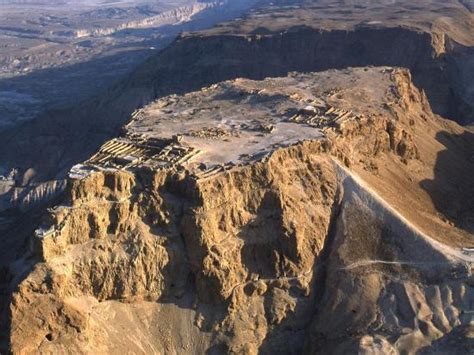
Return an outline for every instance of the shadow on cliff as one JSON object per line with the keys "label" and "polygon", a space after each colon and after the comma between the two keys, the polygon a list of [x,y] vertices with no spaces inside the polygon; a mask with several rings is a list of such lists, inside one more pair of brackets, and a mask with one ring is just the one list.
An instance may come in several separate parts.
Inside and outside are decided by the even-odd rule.
{"label": "shadow on cliff", "polygon": [[40,213],[30,212],[26,214],[15,215],[15,219],[12,219],[14,225],[6,230],[1,230],[0,245],[0,354],[8,354],[10,350],[9,340],[11,325],[10,304],[14,293],[19,285],[33,269],[39,259],[30,253],[30,238],[34,233],[35,226],[39,223],[40,217]]}
{"label": "shadow on cliff", "polygon": [[257,209],[255,218],[249,223],[242,227],[238,237],[244,241],[241,251],[241,259],[250,274],[255,274],[262,278],[272,278],[278,273],[285,273],[282,256],[294,263],[298,262],[296,253],[295,236],[289,234],[284,225],[282,218],[283,212],[280,198],[277,192],[271,191],[267,191],[263,197],[261,202]]}
{"label": "shadow on cliff", "polygon": [[474,348],[474,339],[468,335],[469,333],[469,327],[458,325],[452,330],[448,333],[439,339],[433,342],[431,345],[421,349],[419,353],[421,355],[428,355],[436,353],[441,354],[472,355]]}
{"label": "shadow on cliff", "polygon": [[[337,225],[341,211],[341,189],[340,186],[337,190],[331,213],[331,219],[326,239],[324,242],[323,248],[317,257],[314,264],[312,278],[310,282],[310,292],[307,296],[299,293],[297,288],[290,288],[289,294],[297,300],[296,307],[291,311],[287,315],[281,322],[274,324],[261,345],[259,349],[259,354],[269,354],[282,353],[283,349],[291,349],[291,353],[305,353],[311,330],[311,325],[318,313],[318,306],[321,302],[325,293],[328,274],[328,262],[330,257],[334,250],[337,230]],[[272,294],[271,295],[265,295],[265,310],[268,322]]]}
{"label": "shadow on cliff", "polygon": [[436,161],[434,168],[434,177],[431,181],[427,179],[420,182],[420,186],[429,194],[435,207],[442,216],[457,227],[473,234],[474,232],[474,134],[468,131],[458,135],[443,131],[438,133],[435,138],[447,148],[439,152]]}
{"label": "shadow on cliff", "polygon": [[[8,136],[2,134],[3,142],[0,149],[0,155],[12,161],[26,161],[25,165],[29,165],[45,170],[44,179],[66,172],[71,165],[85,159],[99,147],[102,142],[118,133],[132,111],[157,97],[173,93],[184,93],[212,83],[241,76],[258,79],[268,76],[286,75],[291,70],[312,71],[366,65],[402,65],[413,69],[415,83],[426,90],[432,102],[436,97],[436,86],[428,79],[434,70],[439,75],[438,62],[431,59],[431,48],[419,59],[417,51],[429,47],[430,39],[410,47],[414,52],[401,58],[398,50],[412,34],[408,31],[400,30],[382,31],[376,36],[376,31],[350,34],[345,31],[318,35],[316,31],[305,30],[306,33],[290,32],[275,42],[265,39],[259,43],[242,38],[217,38],[188,42],[184,40],[163,51],[146,65],[99,97],[86,104],[78,104],[72,108],[51,112],[38,119],[24,124],[18,129],[9,132]],[[473,177],[472,149],[473,133],[466,133],[460,137],[453,137],[441,132],[437,138],[448,148],[439,154],[436,165],[434,179],[422,182],[422,186],[430,195],[439,211],[461,228],[473,232],[473,222],[468,212],[473,210]],[[262,345],[261,352],[269,352],[273,349],[279,332],[286,330],[295,331],[291,315],[275,326]],[[310,297],[317,299],[318,287],[324,284],[324,255],[330,247],[329,238],[321,258],[315,266],[314,287]],[[467,158],[458,157],[459,148],[463,150]],[[428,67],[422,59],[429,60],[432,69],[422,69]],[[381,43],[381,47],[374,51],[374,43]],[[250,259],[260,255],[246,254]],[[437,74],[432,80],[436,81],[441,77]],[[442,81],[445,85],[447,79],[443,75]],[[62,75],[59,68],[55,75]],[[297,331],[305,332],[304,327]]]}

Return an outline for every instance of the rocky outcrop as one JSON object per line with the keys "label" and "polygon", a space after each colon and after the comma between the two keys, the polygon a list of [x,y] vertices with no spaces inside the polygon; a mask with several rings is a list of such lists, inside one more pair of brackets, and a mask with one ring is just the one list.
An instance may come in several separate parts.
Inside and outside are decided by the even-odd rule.
{"label": "rocky outcrop", "polygon": [[27,184],[18,186],[14,180],[4,180],[0,182],[1,186],[0,201],[0,213],[9,214],[21,213],[25,211],[30,211],[36,209],[40,209],[49,204],[64,191],[67,185],[67,181],[64,179],[59,180],[55,180],[38,183],[34,183],[28,186]]}
{"label": "rocky outcrop", "polygon": [[[130,171],[99,171],[79,180],[71,180],[62,203],[47,214],[31,247],[37,264],[18,286],[11,305],[11,348],[14,353],[51,352],[112,352],[125,349],[140,353],[208,352],[212,353],[339,352],[393,352],[456,349],[460,353],[472,351],[472,287],[472,258],[461,253],[447,234],[426,229],[419,215],[399,209],[398,190],[391,194],[384,187],[385,181],[398,175],[412,178],[413,169],[432,169],[431,157],[437,153],[436,134],[439,125],[454,133],[461,129],[432,114],[426,98],[411,82],[408,70],[378,69],[391,77],[390,94],[380,96],[395,100],[379,102],[380,106],[365,115],[342,120],[323,128],[325,137],[276,148],[269,156],[200,179],[180,166],[157,170],[143,166]],[[410,205],[426,200],[418,187],[413,196],[404,196]],[[432,211],[423,204],[432,224],[439,226]],[[458,240],[465,241],[462,233],[450,227],[450,233],[458,233]],[[350,99],[350,93],[341,92],[341,99]]]}
{"label": "rocky outcrop", "polygon": [[[92,331],[86,320],[63,303],[65,299],[90,296],[100,301],[119,300],[130,302],[163,300],[173,295],[193,291],[188,289],[187,278],[195,278],[197,302],[218,307],[228,304],[233,308],[241,308],[242,302],[240,293],[258,283],[258,279],[279,281],[303,278],[300,292],[309,293],[310,287],[307,278],[324,244],[332,215],[336,186],[334,167],[331,161],[319,155],[319,148],[313,144],[302,146],[275,153],[268,162],[246,167],[232,173],[196,183],[188,178],[172,174],[141,172],[134,175],[118,173],[95,174],[75,185],[70,189],[71,207],[58,207],[51,216],[59,233],[36,241],[38,250],[44,262],[22,284],[15,300],[12,343],[13,349],[31,351],[39,346],[45,351],[50,347],[48,338],[81,346],[74,340],[75,334]],[[52,312],[55,324],[37,328],[32,326],[37,318],[42,318],[43,312]],[[24,308],[28,304],[36,304],[38,312],[31,313]],[[286,311],[275,310],[275,323]],[[29,346],[24,348],[25,333],[28,332]],[[266,281],[260,281],[260,287],[267,288]],[[305,205],[304,214],[298,209]],[[30,324],[26,328],[20,324]]]}

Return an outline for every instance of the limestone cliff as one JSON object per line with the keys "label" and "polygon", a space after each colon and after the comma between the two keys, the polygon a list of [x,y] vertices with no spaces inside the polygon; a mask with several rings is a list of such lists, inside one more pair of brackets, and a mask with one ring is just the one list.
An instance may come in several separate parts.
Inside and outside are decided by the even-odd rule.
{"label": "limestone cliff", "polygon": [[[458,249],[473,239],[469,217],[460,209],[456,216],[446,215],[429,196],[440,189],[435,184],[424,190],[420,181],[429,180],[443,148],[438,141],[440,131],[449,138],[459,163],[472,170],[463,129],[433,114],[424,94],[415,87],[407,70],[387,68],[363,68],[314,74],[294,74],[286,78],[260,81],[235,80],[180,97],[168,97],[146,108],[127,127],[128,144],[115,141],[105,146],[87,164],[96,170],[80,179],[71,179],[61,203],[47,213],[31,244],[34,267],[19,284],[11,304],[11,348],[14,353],[111,353],[127,351],[135,353],[313,353],[342,352],[389,353],[454,349],[458,353],[468,353],[473,350],[472,306],[472,258]],[[153,150],[150,160],[141,160],[130,168],[117,168],[123,160],[132,161],[131,153],[121,156],[118,151],[143,152],[153,142],[174,131],[173,120],[184,137],[178,140],[201,151],[193,159],[159,169],[149,167],[157,156]],[[473,192],[471,182],[463,182],[465,189],[452,195],[457,200]],[[234,141],[234,150],[256,149],[236,157],[225,149]],[[223,155],[231,163],[208,168],[212,162],[219,162]],[[117,154],[111,158],[105,155],[115,143]],[[309,138],[292,141],[292,131]],[[440,166],[434,173],[451,174]],[[160,129],[163,121],[171,132]]]}

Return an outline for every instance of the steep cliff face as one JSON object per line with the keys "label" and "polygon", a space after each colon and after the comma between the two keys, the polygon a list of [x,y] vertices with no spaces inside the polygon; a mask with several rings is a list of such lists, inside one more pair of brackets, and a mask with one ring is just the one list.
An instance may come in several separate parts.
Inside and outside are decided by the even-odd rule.
{"label": "steep cliff face", "polygon": [[[331,219],[336,189],[334,166],[330,159],[321,156],[311,144],[275,153],[268,162],[242,168],[227,175],[197,182],[170,172],[139,172],[134,175],[123,173],[97,173],[70,188],[71,207],[56,208],[52,215],[58,233],[36,241],[38,250],[44,260],[22,284],[15,300],[14,319],[23,319],[13,323],[12,349],[53,351],[65,346],[86,346],[75,338],[79,332],[87,334],[94,331],[83,315],[64,304],[71,298],[93,297],[99,301],[118,300],[128,302],[165,300],[187,293],[197,294],[196,302],[213,305],[223,318],[225,304],[239,309],[243,306],[242,293],[260,279],[260,287],[266,287],[266,282],[302,278],[301,293],[310,293],[308,276],[324,244]],[[45,327],[40,321],[47,313],[51,323]],[[284,317],[286,310],[276,311],[275,317]],[[194,279],[195,289],[189,285],[189,278]],[[236,322],[232,313],[227,322]],[[32,306],[36,311],[27,310]]]}
{"label": "steep cliff face", "polygon": [[225,176],[198,183],[200,206],[193,211],[193,216],[184,222],[185,230],[184,235],[191,265],[195,266],[196,282],[200,299],[219,301],[229,299],[236,287],[240,286],[250,279],[269,278],[298,275],[308,273],[323,247],[329,226],[336,189],[336,181],[330,160],[319,157],[315,154],[318,150],[308,145],[275,153],[267,163],[245,168]]}
{"label": "steep cliff face", "polygon": [[[227,103],[242,108],[240,102],[248,102],[260,118],[259,106],[281,107],[292,90],[302,90],[290,96],[306,102],[302,95],[315,87],[309,80],[318,80],[321,93],[336,83],[339,87],[322,97],[333,105],[345,103],[358,112],[365,106],[365,115],[351,116],[340,110],[340,118],[321,128],[325,136],[284,146],[276,145],[270,154],[199,178],[192,170],[192,162],[159,170],[140,165],[130,171],[104,169],[79,180],[71,180],[62,204],[48,213],[32,244],[36,266],[17,287],[11,306],[11,348],[13,352],[110,352],[127,350],[139,353],[209,352],[214,353],[273,353],[345,351],[380,352],[414,351],[429,347],[441,351],[456,344],[459,353],[472,351],[472,257],[462,254],[457,247],[473,239],[465,224],[457,227],[440,219],[419,182],[432,172],[440,147],[436,139],[439,129],[454,136],[466,131],[432,114],[426,97],[414,87],[406,70],[376,68],[314,74],[256,82],[238,80],[196,93],[190,107],[199,111],[214,90],[219,98],[215,111],[223,113]],[[171,97],[164,109],[186,115],[177,97]],[[359,87],[365,78],[379,79],[385,84],[375,90]],[[453,148],[468,168],[474,168],[463,148]],[[212,138],[215,146],[224,145],[231,136]],[[208,109],[206,124],[217,123]],[[243,136],[256,129],[251,127],[238,133]],[[275,121],[276,131],[266,135],[282,135]],[[406,190],[397,190],[397,184],[406,184]],[[190,116],[186,121],[199,121],[200,117]],[[464,196],[474,190],[467,184]],[[251,111],[239,113],[244,117],[252,115]],[[286,129],[298,129],[298,122]],[[418,206],[412,211],[406,205]]]}

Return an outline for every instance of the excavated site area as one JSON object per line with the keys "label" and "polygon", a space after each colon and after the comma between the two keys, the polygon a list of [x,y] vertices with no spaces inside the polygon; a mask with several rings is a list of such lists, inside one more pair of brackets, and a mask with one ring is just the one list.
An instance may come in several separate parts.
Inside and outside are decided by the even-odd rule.
{"label": "excavated site area", "polygon": [[433,113],[425,94],[414,86],[409,70],[390,67],[367,67],[311,73],[291,73],[283,77],[260,80],[238,79],[221,82],[187,94],[161,97],[133,113],[121,136],[106,142],[93,156],[70,170],[66,193],[49,209],[31,241],[30,252],[12,267],[10,284],[17,284],[8,318],[12,353],[206,353],[210,354],[345,353],[383,354],[414,353],[472,354],[474,350],[474,257],[467,248],[473,246],[473,133]]}

